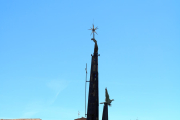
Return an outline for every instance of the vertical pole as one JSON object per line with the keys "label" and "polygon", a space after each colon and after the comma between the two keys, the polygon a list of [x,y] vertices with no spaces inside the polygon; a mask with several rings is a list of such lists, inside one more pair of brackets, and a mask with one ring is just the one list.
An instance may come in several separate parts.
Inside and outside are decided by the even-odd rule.
{"label": "vertical pole", "polygon": [[85,118],[86,116],[86,88],[87,76],[87,62],[86,65],[86,70],[85,68],[86,72],[86,76],[85,85]]}
{"label": "vertical pole", "polygon": [[86,80],[85,82],[85,118],[86,116]]}

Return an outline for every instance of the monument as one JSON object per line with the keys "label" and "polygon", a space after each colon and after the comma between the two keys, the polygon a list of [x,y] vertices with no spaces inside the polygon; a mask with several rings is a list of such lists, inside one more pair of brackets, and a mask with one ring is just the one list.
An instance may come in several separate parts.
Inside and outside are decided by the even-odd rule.
{"label": "monument", "polygon": [[[98,53],[98,48],[97,41],[94,34],[95,33],[97,34],[95,30],[99,29],[98,28],[94,28],[94,23],[92,28],[88,30],[92,30],[93,36],[94,37],[90,40],[93,40],[95,44],[94,47],[94,51],[93,56],[91,53],[92,58],[91,62],[91,66],[90,81],[85,80],[87,81],[85,82],[90,82],[89,87],[88,103],[87,114],[86,113],[86,86],[85,89],[85,115],[87,115],[87,120],[99,120],[99,84],[98,86],[99,81],[98,76],[98,56],[101,56]],[[101,103],[100,104],[104,104],[104,106],[102,120],[108,120],[108,105],[111,105],[111,102],[115,99],[110,100],[109,95],[106,87],[105,91],[105,95],[106,97],[105,102]],[[87,63],[86,65],[86,80],[87,78]]]}
{"label": "monument", "polygon": [[108,120],[108,105],[111,106],[111,102],[115,100],[113,98],[112,101],[109,97],[109,95],[106,87],[105,91],[105,95],[106,99],[105,97],[105,102],[100,103],[100,104],[104,104],[103,112],[102,119],[103,120]]}
{"label": "monument", "polygon": [[98,55],[99,57],[98,52],[98,47],[96,39],[95,41],[95,37],[94,33],[96,33],[97,34],[95,30],[99,29],[98,28],[94,28],[94,26],[93,24],[93,28],[92,28],[88,30],[92,30],[92,31],[91,35],[93,32],[93,38],[90,40],[93,40],[95,44],[94,48],[94,52],[92,56],[91,65],[90,81],[89,88],[88,104],[87,113],[87,120],[98,120],[99,118],[99,95],[98,88],[99,90],[98,85]]}

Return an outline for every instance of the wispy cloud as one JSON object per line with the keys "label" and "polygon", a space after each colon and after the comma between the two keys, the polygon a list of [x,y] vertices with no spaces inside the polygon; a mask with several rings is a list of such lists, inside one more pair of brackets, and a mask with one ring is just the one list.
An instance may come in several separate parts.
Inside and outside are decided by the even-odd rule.
{"label": "wispy cloud", "polygon": [[60,80],[51,80],[48,84],[47,82],[47,86],[52,90],[53,90],[54,94],[55,92],[55,97],[51,100],[50,104],[53,104],[57,98],[60,92],[62,91],[68,86],[69,82],[70,81]]}
{"label": "wispy cloud", "polygon": [[52,95],[53,97],[48,101],[40,99],[37,100],[37,99],[30,102],[26,105],[22,113],[21,118],[32,118],[39,114],[43,113],[50,112],[49,109],[53,111],[52,106],[51,106],[56,100],[59,94],[66,88],[67,88],[67,87],[69,83],[69,81],[61,80],[53,80],[49,81],[46,85],[49,91],[53,91],[53,95]]}

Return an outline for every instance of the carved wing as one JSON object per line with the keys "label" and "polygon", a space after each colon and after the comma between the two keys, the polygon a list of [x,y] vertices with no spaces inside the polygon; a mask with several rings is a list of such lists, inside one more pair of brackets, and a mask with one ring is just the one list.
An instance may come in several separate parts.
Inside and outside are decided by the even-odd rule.
{"label": "carved wing", "polygon": [[109,100],[109,95],[106,87],[105,91],[106,89],[106,102],[110,101]]}

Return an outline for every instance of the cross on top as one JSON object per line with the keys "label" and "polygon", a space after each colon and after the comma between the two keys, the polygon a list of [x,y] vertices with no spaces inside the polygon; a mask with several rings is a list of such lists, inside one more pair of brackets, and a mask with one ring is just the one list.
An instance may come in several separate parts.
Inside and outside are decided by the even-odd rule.
{"label": "cross on top", "polygon": [[95,30],[99,29],[97,28],[99,27],[94,28],[94,24],[93,23],[93,28],[87,30],[92,30],[92,33],[90,35],[93,33],[93,39],[94,37],[94,33],[96,33],[97,34]]}

